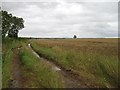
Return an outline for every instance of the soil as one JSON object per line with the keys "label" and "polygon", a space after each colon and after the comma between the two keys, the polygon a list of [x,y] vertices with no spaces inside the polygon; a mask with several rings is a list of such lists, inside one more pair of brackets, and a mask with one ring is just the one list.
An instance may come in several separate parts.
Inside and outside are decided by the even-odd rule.
{"label": "soil", "polygon": [[22,64],[20,60],[20,58],[19,51],[20,47],[17,47],[12,49],[13,53],[13,57],[12,68],[12,77],[10,81],[10,88],[21,88],[22,86],[23,78],[22,80],[21,69],[21,64]]}

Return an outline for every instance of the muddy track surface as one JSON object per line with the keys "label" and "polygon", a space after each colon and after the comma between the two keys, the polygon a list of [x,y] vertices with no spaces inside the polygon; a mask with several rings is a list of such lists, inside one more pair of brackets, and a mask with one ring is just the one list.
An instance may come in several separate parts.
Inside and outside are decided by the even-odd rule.
{"label": "muddy track surface", "polygon": [[47,64],[52,65],[52,69],[60,74],[60,75],[62,79],[62,81],[65,86],[65,88],[88,88],[88,87],[84,82],[82,78],[80,78],[80,76],[71,70],[68,70],[63,67],[56,62],[54,62],[50,60],[46,57],[43,56],[39,54],[32,48],[30,42],[28,45],[29,49],[30,47],[33,53],[34,54],[44,62]]}
{"label": "muddy track surface", "polygon": [[10,81],[9,80],[10,86],[10,88],[21,88],[22,86],[22,81],[23,81],[21,73],[21,64],[19,52],[20,47],[15,47],[17,48],[12,48],[13,54],[12,68],[12,77]]}

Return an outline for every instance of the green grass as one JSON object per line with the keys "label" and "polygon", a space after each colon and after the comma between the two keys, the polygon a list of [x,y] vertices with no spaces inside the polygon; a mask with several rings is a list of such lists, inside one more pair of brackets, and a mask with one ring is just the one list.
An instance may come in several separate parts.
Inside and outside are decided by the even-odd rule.
{"label": "green grass", "polygon": [[71,69],[76,72],[81,76],[88,79],[89,80],[88,83],[91,83],[99,85],[99,87],[117,87],[118,83],[118,63],[117,44],[117,40],[115,39],[94,39],[76,39],[54,40],[56,39],[47,40],[42,39],[40,40],[34,40],[30,42],[32,42],[32,46],[36,51],[36,52],[45,57],[46,57],[51,60],[56,61],[61,65],[66,68]]}
{"label": "green grass", "polygon": [[3,39],[2,48],[3,49],[2,52],[2,63],[3,61],[2,66],[2,70],[3,74],[2,75],[2,87],[5,88],[9,88],[9,82],[11,78],[12,80],[12,72],[11,74],[12,67],[12,63],[13,53],[11,49],[15,47],[16,44],[14,43],[17,41],[9,38],[6,39]]}
{"label": "green grass", "polygon": [[58,88],[63,87],[62,82],[61,84],[61,79],[58,73],[54,71],[52,71],[51,66],[47,65],[45,65],[47,64],[43,62],[32,53],[30,49],[29,51],[29,48],[25,47],[21,49],[21,59],[24,66],[24,69],[26,73],[24,73],[24,76],[27,78],[29,78],[29,81],[27,83],[29,82],[30,83],[25,85],[28,85],[25,87],[29,87],[44,88]]}
{"label": "green grass", "polygon": [[9,83],[12,78],[13,80],[12,71],[12,65],[13,55],[12,48],[13,48],[17,47],[22,46],[20,49],[20,57],[21,57],[20,59],[22,63],[21,68],[21,73],[22,77],[26,80],[23,83],[24,88],[56,88],[63,87],[60,76],[58,73],[52,70],[50,65],[45,65],[47,64],[43,62],[39,59],[32,53],[31,48],[30,50],[27,46],[28,40],[26,39],[16,39],[7,38],[3,39],[3,48],[2,46],[3,52],[3,63],[2,67],[3,71],[2,84],[3,88],[8,88],[10,87]]}
{"label": "green grass", "polygon": [[[0,40],[0,89],[2,89],[2,43]],[[1,40],[1,36],[0,39]]]}
{"label": "green grass", "polygon": [[2,85],[3,83],[2,87],[4,88],[4,87],[8,88],[9,86],[9,82],[12,77],[11,68],[12,68],[11,64],[12,65],[11,59],[13,55],[14,54],[10,51],[6,54],[9,54],[4,57],[5,59],[3,60],[5,60],[3,64],[2,71],[3,71],[2,78],[2,82],[3,80]]}

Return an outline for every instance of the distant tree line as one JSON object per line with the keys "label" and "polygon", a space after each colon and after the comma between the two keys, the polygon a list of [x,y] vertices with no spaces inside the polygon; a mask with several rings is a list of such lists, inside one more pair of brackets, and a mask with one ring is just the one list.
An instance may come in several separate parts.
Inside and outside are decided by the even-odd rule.
{"label": "distant tree line", "polygon": [[24,22],[23,18],[21,18],[14,16],[11,14],[10,14],[6,11],[1,11],[2,15],[2,37],[3,37],[7,36],[5,35],[8,34],[8,37],[17,38],[18,36],[19,29],[20,30],[24,28]]}

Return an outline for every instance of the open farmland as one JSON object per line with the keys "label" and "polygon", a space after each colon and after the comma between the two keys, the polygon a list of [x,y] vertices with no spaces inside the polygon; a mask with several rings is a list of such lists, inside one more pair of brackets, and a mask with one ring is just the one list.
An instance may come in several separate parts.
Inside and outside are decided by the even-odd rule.
{"label": "open farmland", "polygon": [[23,0],[19,1],[15,0],[3,0],[0,7],[1,11],[0,12],[1,19],[0,20],[1,42],[0,46],[1,46],[0,50],[1,60],[0,65],[2,69],[0,69],[1,74],[0,75],[0,87],[4,90],[9,89],[17,89],[21,88],[28,89],[26,88],[48,89],[52,89],[56,88],[57,89],[61,88],[68,89],[73,89],[75,88],[80,90],[87,89],[85,90],[93,89],[97,90],[102,89],[112,89],[116,89],[120,88],[120,68],[118,67],[120,62],[118,57],[119,55],[119,48],[118,41],[119,37],[118,26],[119,26],[118,21],[118,14],[120,4],[114,0],[109,1],[107,0],[98,1],[94,0],[88,2],[88,0],[53,0],[49,2],[48,0],[41,1],[37,0]]}
{"label": "open farmland", "polygon": [[88,82],[86,84],[91,87],[117,87],[118,83],[118,43],[117,39],[39,39],[35,40],[31,40],[31,43],[34,50],[40,55],[48,59],[62,67],[63,67],[67,70],[73,71],[73,72],[78,74],[79,75],[78,78],[80,78],[84,79],[84,82]]}
{"label": "open farmland", "polygon": [[117,87],[119,82],[118,81],[118,43],[117,39],[16,39],[5,38],[3,42],[3,88],[56,88],[102,88],[104,87],[108,88]]}

